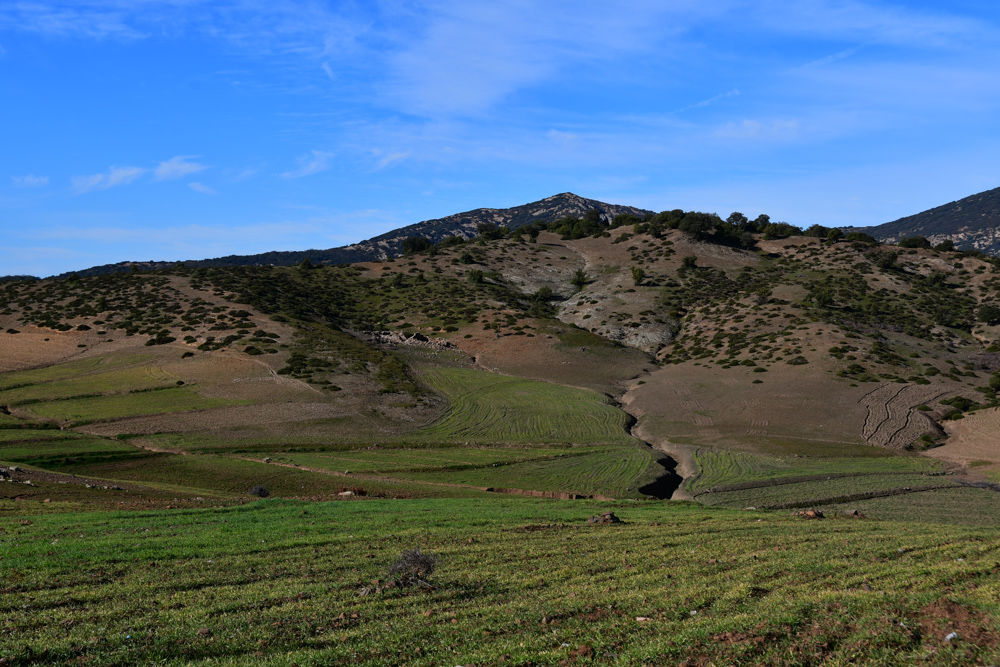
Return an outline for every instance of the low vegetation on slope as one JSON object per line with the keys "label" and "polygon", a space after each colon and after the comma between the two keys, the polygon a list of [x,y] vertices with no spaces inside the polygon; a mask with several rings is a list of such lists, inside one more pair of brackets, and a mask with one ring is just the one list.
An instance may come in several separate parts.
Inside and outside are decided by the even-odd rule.
{"label": "low vegetation on slope", "polygon": [[[0,640],[0,657],[10,665],[44,664],[289,665],[331,664],[428,666],[446,664],[583,665],[765,664],[774,665],[862,664],[879,666],[992,664],[1000,659],[996,570],[1000,555],[992,531],[842,518],[810,521],[764,513],[706,509],[695,505],[573,502],[506,498],[489,500],[375,501],[312,504],[264,500],[241,508],[106,514],[55,514],[3,519],[0,603],[6,625]],[[415,547],[439,560],[423,586],[398,586],[388,570],[403,552]],[[613,509],[625,524],[587,525],[586,517]]]}
{"label": "low vegetation on slope", "polygon": [[584,444],[635,443],[626,430],[627,415],[610,404],[605,397],[591,391],[474,370],[429,367],[421,370],[422,378],[448,398],[450,406],[439,421],[414,435],[415,439],[450,442],[503,443],[561,443]]}

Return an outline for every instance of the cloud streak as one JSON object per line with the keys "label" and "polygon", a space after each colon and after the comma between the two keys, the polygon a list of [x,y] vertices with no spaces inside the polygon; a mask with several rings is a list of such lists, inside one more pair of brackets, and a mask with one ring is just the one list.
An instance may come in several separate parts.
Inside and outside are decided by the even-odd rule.
{"label": "cloud streak", "polygon": [[176,156],[166,161],[160,162],[154,171],[154,180],[160,181],[176,179],[205,170],[206,166],[189,161],[198,156]]}
{"label": "cloud streak", "polygon": [[18,176],[13,176],[12,179],[14,186],[20,188],[34,188],[46,186],[49,182],[49,176],[37,176],[29,174],[30,175]]}
{"label": "cloud streak", "polygon": [[329,169],[331,161],[336,153],[326,151],[312,150],[309,154],[301,157],[297,161],[300,166],[296,169],[279,174],[279,176],[285,179],[295,179],[320,173]]}
{"label": "cloud streak", "polygon": [[217,195],[218,193],[216,190],[199,182],[192,182],[188,184],[190,188],[194,191],[202,194],[211,195]]}
{"label": "cloud streak", "polygon": [[91,175],[75,176],[71,178],[72,191],[77,195],[96,190],[104,190],[123,185],[129,184],[147,172],[145,168],[132,166],[124,167],[111,166],[108,172]]}

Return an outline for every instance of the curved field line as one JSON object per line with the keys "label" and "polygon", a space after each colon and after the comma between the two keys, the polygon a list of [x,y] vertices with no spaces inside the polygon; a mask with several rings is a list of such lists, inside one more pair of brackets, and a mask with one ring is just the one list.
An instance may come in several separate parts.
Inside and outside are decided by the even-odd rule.
{"label": "curved field line", "polygon": [[606,396],[587,390],[465,369],[427,368],[422,372],[426,381],[444,394],[451,404],[439,419],[415,435],[420,439],[461,440],[484,442],[516,442],[631,443],[635,441],[626,431],[628,415],[609,404]]}

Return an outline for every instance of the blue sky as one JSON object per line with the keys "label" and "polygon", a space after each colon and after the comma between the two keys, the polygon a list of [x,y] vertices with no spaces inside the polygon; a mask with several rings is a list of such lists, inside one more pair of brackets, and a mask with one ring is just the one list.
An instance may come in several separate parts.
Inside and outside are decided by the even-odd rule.
{"label": "blue sky", "polygon": [[981,0],[886,2],[851,0],[507,1],[284,2],[280,0],[4,0],[0,10],[0,274],[47,275],[120,260],[174,260],[343,245],[410,223],[478,207],[507,207],[565,192],[657,210],[683,208],[728,214],[734,209],[803,225],[878,224],[1000,185],[1000,6]]}

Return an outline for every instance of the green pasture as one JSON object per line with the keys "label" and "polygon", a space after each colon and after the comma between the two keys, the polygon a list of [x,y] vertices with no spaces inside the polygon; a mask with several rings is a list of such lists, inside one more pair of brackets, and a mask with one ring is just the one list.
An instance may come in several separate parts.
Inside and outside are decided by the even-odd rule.
{"label": "green pasture", "polygon": [[66,473],[145,484],[164,485],[210,496],[247,498],[250,488],[263,484],[275,497],[331,497],[342,491],[361,488],[370,495],[380,494],[392,497],[422,496],[427,497],[482,495],[481,491],[444,486],[361,477],[327,474],[226,456],[205,454],[186,456],[162,453],[148,453],[142,457],[110,462],[70,464],[59,463],[58,470]]}
{"label": "green pasture", "polygon": [[873,519],[897,521],[909,521],[966,526],[977,526],[997,528],[1000,517],[1000,493],[974,488],[957,486],[948,488],[875,499],[823,506],[823,510],[829,512],[844,512],[859,511]]}
{"label": "green pasture", "polygon": [[834,477],[828,480],[814,480],[724,492],[703,493],[697,496],[698,501],[707,505],[720,505],[730,507],[765,507],[790,504],[824,504],[832,499],[855,495],[913,488],[955,485],[948,477],[907,474],[867,474],[847,477]]}
{"label": "green pasture", "polygon": [[84,395],[116,393],[170,386],[176,384],[177,378],[153,366],[133,366],[133,367],[37,383],[24,387],[0,391],[0,405],[16,405],[27,402],[58,400]]}
{"label": "green pasture", "polygon": [[943,470],[942,462],[925,457],[898,455],[894,456],[851,458],[823,458],[796,456],[778,457],[723,450],[697,449],[694,455],[698,473],[687,481],[686,488],[694,494],[708,489],[741,483],[770,481],[791,477],[852,473],[929,473]]}
{"label": "green pasture", "polygon": [[71,380],[83,375],[100,371],[107,371],[140,363],[153,359],[153,354],[109,355],[67,362],[36,369],[0,374],[0,391],[18,385],[44,383],[65,380]]}
{"label": "green pasture", "polygon": [[16,429],[0,429],[0,447],[4,447],[6,443],[39,440],[51,440],[55,439],[62,440],[84,437],[74,432],[55,429],[38,429],[38,430],[23,428]]}
{"label": "green pasture", "polygon": [[465,470],[422,472],[402,472],[397,475],[411,480],[458,483],[479,486],[576,493],[587,495],[598,494],[617,498],[641,496],[637,489],[663,472],[661,467],[655,463],[652,451],[644,445],[612,447],[592,447],[570,450],[554,458],[497,466],[482,466]]}
{"label": "green pasture", "polygon": [[77,422],[119,418],[193,410],[207,409],[224,406],[245,404],[249,402],[205,397],[188,387],[175,387],[161,390],[140,393],[53,401],[29,405],[26,409],[41,417]]}
{"label": "green pasture", "polygon": [[[994,574],[1000,551],[994,530],[842,518],[811,522],[783,514],[712,509],[689,503],[617,503],[504,497],[485,500],[374,500],[319,503],[264,501],[222,509],[0,516],[0,611],[4,618],[0,655],[9,665],[265,665],[269,666],[500,665],[860,665],[872,666],[996,664],[1000,659],[1000,584]],[[404,550],[416,547],[439,558],[428,588],[385,588],[389,567]],[[619,525],[587,525],[586,518],[613,509],[626,523]]]}
{"label": "green pasture", "polygon": [[140,450],[126,443],[105,439],[80,437],[51,440],[0,443],[0,461],[31,464],[46,467],[54,466],[71,461],[88,461],[97,458],[116,457],[139,454]]}
{"label": "green pasture", "polygon": [[563,443],[586,444],[635,443],[634,439],[626,432],[627,415],[608,403],[605,397],[595,392],[542,382],[472,370],[440,367],[426,367],[421,370],[421,378],[449,399],[449,407],[441,419],[413,435],[411,439],[428,441],[490,443]]}
{"label": "green pasture", "polygon": [[552,459],[573,452],[571,447],[491,447],[453,447],[435,448],[427,447],[306,453],[275,453],[270,455],[275,461],[295,463],[308,467],[336,471],[350,471],[362,473],[383,473],[448,470],[475,467],[504,466],[522,462]]}

